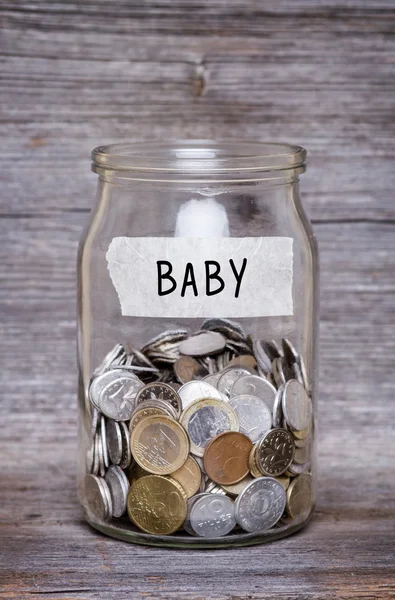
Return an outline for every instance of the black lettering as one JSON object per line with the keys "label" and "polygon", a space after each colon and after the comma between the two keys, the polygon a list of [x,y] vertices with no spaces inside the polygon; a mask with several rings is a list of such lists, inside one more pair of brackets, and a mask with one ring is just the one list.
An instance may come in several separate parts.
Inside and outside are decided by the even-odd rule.
{"label": "black lettering", "polygon": [[239,293],[242,280],[246,268],[247,262],[247,258],[244,258],[243,261],[240,271],[240,273],[237,272],[233,259],[230,259],[229,262],[232,269],[234,275],[236,279],[236,283],[235,296],[237,298],[239,297]]}
{"label": "black lettering", "polygon": [[[215,295],[221,292],[225,288],[225,284],[223,279],[218,275],[220,271],[220,264],[216,261],[205,261],[206,283],[206,295],[211,296]],[[219,281],[219,285],[216,289],[212,290],[210,288],[210,280],[215,280]],[[212,266],[216,267],[214,272],[210,272],[210,267]]]}
{"label": "black lettering", "polygon": [[198,296],[198,291],[195,278],[194,271],[192,263],[187,263],[185,273],[184,279],[181,292],[181,297],[185,296],[186,289],[188,286],[192,286],[193,290],[195,296]]}
{"label": "black lettering", "polygon": [[[168,261],[163,260],[161,261],[157,261],[158,285],[158,295],[163,296],[172,293],[176,289],[177,285],[175,279],[170,275],[173,269],[171,263]],[[163,290],[162,281],[165,279],[171,281],[171,286],[168,290]],[[167,266],[168,268],[166,272],[162,273],[162,266]]]}

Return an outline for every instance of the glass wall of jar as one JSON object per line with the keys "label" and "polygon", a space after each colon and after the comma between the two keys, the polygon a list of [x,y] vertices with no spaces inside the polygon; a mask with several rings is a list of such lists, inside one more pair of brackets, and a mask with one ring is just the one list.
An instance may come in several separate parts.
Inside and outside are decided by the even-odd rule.
{"label": "glass wall of jar", "polygon": [[99,176],[96,204],[78,250],[79,496],[87,521],[100,532],[132,542],[153,545],[219,547],[266,542],[295,532],[309,521],[315,501],[314,425],[316,408],[318,302],[317,253],[314,236],[301,204],[297,176],[304,171],[305,150],[288,144],[185,141],[166,144],[154,143],[112,145],[93,150],[93,169]]}

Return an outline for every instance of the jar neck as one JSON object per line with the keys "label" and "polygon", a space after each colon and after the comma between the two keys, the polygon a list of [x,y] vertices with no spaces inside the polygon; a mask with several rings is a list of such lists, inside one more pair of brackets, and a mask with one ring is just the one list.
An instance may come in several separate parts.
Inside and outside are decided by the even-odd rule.
{"label": "jar neck", "polygon": [[300,174],[306,170],[304,166],[293,169],[285,169],[269,171],[241,171],[229,173],[207,173],[199,171],[194,172],[176,173],[169,171],[129,171],[122,171],[109,169],[95,166],[92,170],[98,174],[101,180],[110,183],[127,186],[139,182],[166,184],[182,189],[191,189],[194,185],[198,186],[200,190],[205,188],[219,185],[234,188],[235,186],[247,184],[258,185],[268,187],[289,185],[297,182]]}

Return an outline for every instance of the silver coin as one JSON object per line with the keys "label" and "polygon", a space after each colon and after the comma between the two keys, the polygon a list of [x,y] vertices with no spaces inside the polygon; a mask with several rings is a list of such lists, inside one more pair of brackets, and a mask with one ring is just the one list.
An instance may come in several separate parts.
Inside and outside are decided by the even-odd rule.
{"label": "silver coin", "polygon": [[218,494],[209,494],[196,500],[193,504],[190,511],[189,520],[191,528],[198,536],[212,538],[217,537],[221,537],[229,533],[236,526],[234,503],[229,497]]}
{"label": "silver coin", "polygon": [[219,485],[214,482],[208,478],[205,482],[205,492],[211,494],[215,494],[226,495],[226,493],[224,489]]}
{"label": "silver coin", "polygon": [[92,474],[94,475],[98,475],[99,473],[100,468],[99,459],[99,437],[100,439],[99,433],[96,433],[94,440],[93,452],[94,456],[94,460],[92,470]]}
{"label": "silver coin", "polygon": [[100,430],[102,445],[103,462],[106,469],[109,467],[109,459],[107,445],[107,439],[106,424],[105,417],[101,414],[100,421]]}
{"label": "silver coin", "polygon": [[116,344],[112,350],[106,355],[102,362],[96,370],[95,368],[94,375],[95,377],[101,374],[105,371],[110,368],[112,364],[117,363],[115,364],[120,364],[124,360],[126,356],[126,352],[124,348],[121,344]]}
{"label": "silver coin", "polygon": [[168,384],[160,382],[153,383],[150,383],[142,387],[137,394],[136,399],[136,406],[148,400],[160,400],[170,404],[175,410],[178,416],[181,414],[182,405],[181,404],[181,400],[179,394]]}
{"label": "silver coin", "polygon": [[207,495],[204,491],[199,493],[188,499],[187,504],[187,514],[183,526],[184,529],[189,535],[196,536],[196,535],[195,531],[191,528],[190,521],[190,512],[193,505],[198,499],[202,497]]}
{"label": "silver coin", "polygon": [[282,348],[284,357],[289,366],[298,361],[299,357],[299,355],[294,346],[290,340],[286,338],[282,338]]}
{"label": "silver coin", "polygon": [[84,485],[85,496],[87,513],[89,518],[93,518],[94,520],[105,521],[109,520],[112,515],[112,507],[111,496],[106,482],[101,478],[90,474],[85,476]]}
{"label": "silver coin", "polygon": [[220,400],[224,400],[222,393],[218,391],[215,387],[209,384],[208,382],[202,380],[200,381],[192,381],[182,385],[178,392],[179,397],[181,398],[182,408],[184,410],[195,401],[205,398],[216,398]]}
{"label": "silver coin", "polygon": [[187,337],[188,333],[187,330],[180,329],[178,330],[173,330],[165,331],[160,333],[149,341],[141,350],[141,352],[145,353],[147,349],[160,347],[167,343],[175,342],[179,343],[180,342]]}
{"label": "silver coin", "polygon": [[286,473],[292,476],[301,475],[299,474],[305,473],[311,470],[311,462],[312,461],[308,460],[306,462],[302,464],[298,464],[294,462],[289,466]]}
{"label": "silver coin", "polygon": [[131,373],[135,372],[146,373],[144,372],[150,373],[150,372],[154,373],[158,373],[160,372],[158,368],[154,367],[149,367],[133,365],[122,365],[116,366],[112,365],[111,368],[113,370],[117,370],[130,371]]}
{"label": "silver coin", "polygon": [[99,469],[99,473],[100,477],[104,477],[105,473],[105,467],[104,460],[103,447],[102,438],[100,433],[98,433],[98,449]]}
{"label": "silver coin", "polygon": [[110,492],[112,503],[112,517],[119,518],[126,512],[127,496],[129,488],[129,484],[126,476],[120,467],[112,465],[107,471],[104,480],[107,484]]}
{"label": "silver coin", "polygon": [[86,470],[88,474],[92,474],[93,473],[94,465],[94,443],[92,443],[90,447],[88,449],[86,455]]}
{"label": "silver coin", "polygon": [[253,345],[253,352],[258,365],[259,369],[261,369],[263,373],[267,374],[271,371],[271,367],[272,361],[267,353],[263,347],[263,340],[254,340]]}
{"label": "silver coin", "polygon": [[122,457],[119,465],[122,469],[126,469],[131,465],[132,459],[130,444],[130,439],[129,432],[128,428],[124,422],[119,422],[122,440]]}
{"label": "silver coin", "polygon": [[277,392],[273,407],[273,426],[277,428],[277,427],[281,427],[283,418],[282,403],[283,394],[284,390],[284,386],[280,386],[277,391]]}
{"label": "silver coin", "polygon": [[290,380],[285,384],[282,400],[282,408],[285,419],[290,428],[298,431],[307,428],[311,420],[312,414],[312,403],[304,387],[296,380]]}
{"label": "silver coin", "polygon": [[107,447],[110,460],[113,465],[117,465],[121,462],[122,456],[122,439],[120,426],[118,422],[112,420],[108,420],[106,425],[107,443]]}
{"label": "silver coin", "polygon": [[282,359],[283,358],[279,357],[273,361],[272,366],[272,374],[277,388],[286,383],[286,379],[282,363]]}
{"label": "silver coin", "polygon": [[295,379],[304,386],[304,382],[301,370],[299,365],[296,361],[292,366],[291,375],[288,379]]}
{"label": "silver coin", "polygon": [[236,500],[235,507],[235,515],[237,523],[247,532],[262,532],[267,530],[274,526],[281,517],[284,511],[286,503],[286,494],[281,484],[275,479],[271,477],[261,477],[253,480],[239,495]]}
{"label": "silver coin", "polygon": [[239,431],[248,436],[253,443],[257,442],[263,435],[271,429],[272,425],[272,417],[271,410],[263,400],[250,394],[243,394],[229,399],[229,405],[233,407],[239,419]]}
{"label": "silver coin", "polygon": [[241,340],[245,339],[246,335],[241,325],[234,321],[226,319],[216,318],[211,318],[204,321],[201,327],[201,330],[217,331],[221,333],[226,337],[230,339]]}
{"label": "silver coin", "polygon": [[307,371],[306,366],[303,358],[300,354],[299,361],[299,365],[301,373],[302,378],[302,382],[308,394],[310,394],[311,390],[307,374]]}
{"label": "silver coin", "polygon": [[92,411],[91,433],[91,437],[94,438],[98,428],[99,417],[100,413],[97,408],[93,405],[91,405]]}
{"label": "silver coin", "polygon": [[206,356],[219,353],[225,348],[226,340],[220,333],[209,331],[203,331],[205,332],[200,332],[182,341],[179,346],[179,353],[190,356]]}
{"label": "silver coin", "polygon": [[203,377],[202,381],[211,385],[215,388],[217,387],[218,381],[221,374],[217,372],[216,372]]}
{"label": "silver coin", "polygon": [[113,370],[107,370],[98,376],[93,378],[90,384],[88,394],[89,394],[89,398],[93,405],[100,411],[100,398],[103,390],[108,384],[117,380],[120,376],[125,375],[136,380],[136,376],[132,373],[127,372],[129,371],[123,371],[120,369],[115,369]]}
{"label": "silver coin", "polygon": [[229,397],[233,386],[239,378],[252,374],[254,373],[251,370],[245,367],[231,367],[224,370],[219,378],[217,386],[219,391]]}
{"label": "silver coin", "polygon": [[99,402],[100,410],[108,417],[117,421],[124,421],[129,420],[135,406],[135,401],[137,393],[140,389],[144,387],[144,384],[129,373],[120,375],[119,377],[105,386],[100,395]]}
{"label": "silver coin", "polygon": [[262,378],[257,375],[247,375],[242,377],[236,381],[231,390],[231,397],[248,394],[262,399],[270,409],[272,412],[277,391],[267,380]]}
{"label": "silver coin", "polygon": [[297,447],[296,440],[295,441],[296,450],[295,451],[294,462],[298,464],[303,464],[309,461],[311,457],[312,439],[311,434],[303,441],[303,445]]}

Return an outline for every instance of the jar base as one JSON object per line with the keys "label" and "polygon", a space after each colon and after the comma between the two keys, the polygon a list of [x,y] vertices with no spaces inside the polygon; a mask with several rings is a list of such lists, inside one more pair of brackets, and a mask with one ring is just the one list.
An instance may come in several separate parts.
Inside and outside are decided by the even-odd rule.
{"label": "jar base", "polygon": [[215,538],[194,537],[181,533],[174,535],[164,536],[148,534],[142,532],[136,529],[132,529],[129,523],[123,527],[122,521],[118,525],[94,522],[88,519],[87,521],[90,526],[104,534],[117,539],[131,543],[150,546],[176,548],[199,549],[209,549],[239,547],[257,545],[266,543],[286,537],[297,532],[306,526],[312,520],[313,512],[303,521],[292,524],[281,524],[269,531],[260,533],[245,533],[247,532],[234,533],[223,537]]}

